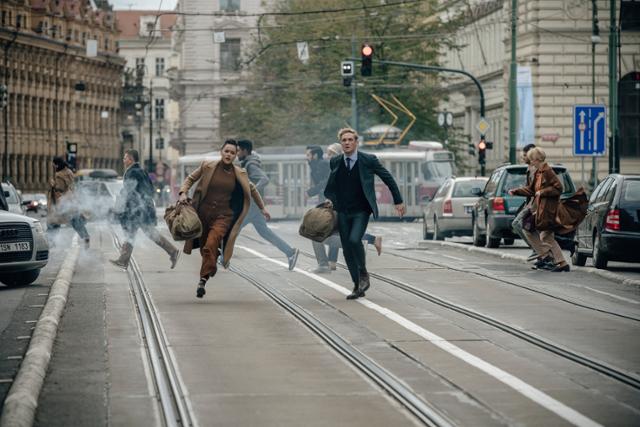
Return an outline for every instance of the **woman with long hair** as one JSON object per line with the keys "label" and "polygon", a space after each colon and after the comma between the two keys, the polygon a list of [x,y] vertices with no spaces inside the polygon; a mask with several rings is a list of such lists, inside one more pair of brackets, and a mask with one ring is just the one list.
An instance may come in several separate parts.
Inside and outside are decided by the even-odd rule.
{"label": "woman with long hair", "polygon": [[222,246],[222,265],[227,267],[232,256],[235,241],[240,231],[243,220],[247,214],[250,206],[251,197],[267,220],[271,217],[266,210],[261,197],[254,185],[250,182],[245,170],[233,164],[238,152],[238,144],[234,139],[224,141],[220,151],[221,159],[214,161],[205,161],[185,179],[180,190],[179,202],[188,203],[188,193],[192,186],[196,186],[191,202],[196,211],[203,226],[203,232],[200,238],[186,241],[184,248],[185,254],[190,254],[193,249],[199,247],[202,259],[196,296],[201,299],[206,293],[205,286],[208,279],[217,273],[217,262]]}

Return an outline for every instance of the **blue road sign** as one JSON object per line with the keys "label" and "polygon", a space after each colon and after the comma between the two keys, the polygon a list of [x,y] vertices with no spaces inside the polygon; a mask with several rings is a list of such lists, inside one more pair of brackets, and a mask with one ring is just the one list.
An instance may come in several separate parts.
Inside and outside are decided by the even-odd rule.
{"label": "blue road sign", "polygon": [[606,110],[604,105],[575,105],[573,118],[574,122],[573,127],[573,152],[575,156],[603,156],[606,151]]}

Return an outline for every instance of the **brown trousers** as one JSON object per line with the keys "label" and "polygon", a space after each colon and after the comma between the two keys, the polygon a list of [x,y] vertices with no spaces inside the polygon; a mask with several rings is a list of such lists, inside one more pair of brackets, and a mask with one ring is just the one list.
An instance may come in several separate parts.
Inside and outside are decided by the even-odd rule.
{"label": "brown trousers", "polygon": [[560,247],[554,237],[554,232],[547,230],[530,232],[524,229],[523,231],[526,237],[532,247],[541,259],[550,254],[556,264],[562,263],[566,263]]}
{"label": "brown trousers", "polygon": [[202,261],[200,272],[200,277],[206,280],[216,274],[217,270],[217,260],[220,254],[220,246],[232,223],[232,216],[218,216],[209,223],[208,229],[205,229],[200,239],[205,241],[201,245],[200,250]]}

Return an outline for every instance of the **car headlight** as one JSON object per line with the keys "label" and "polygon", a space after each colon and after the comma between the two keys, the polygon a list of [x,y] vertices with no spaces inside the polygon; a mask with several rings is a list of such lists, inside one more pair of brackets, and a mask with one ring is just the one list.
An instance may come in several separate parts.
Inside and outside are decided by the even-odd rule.
{"label": "car headlight", "polygon": [[36,233],[40,234],[44,234],[44,230],[40,221],[36,221],[33,225],[33,227]]}

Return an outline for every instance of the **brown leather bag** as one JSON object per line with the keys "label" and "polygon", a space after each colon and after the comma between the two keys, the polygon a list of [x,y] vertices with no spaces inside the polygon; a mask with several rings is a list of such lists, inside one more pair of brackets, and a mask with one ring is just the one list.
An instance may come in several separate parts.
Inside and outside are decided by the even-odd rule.
{"label": "brown leather bag", "polygon": [[302,236],[318,242],[322,242],[337,230],[337,216],[335,211],[331,208],[326,207],[323,203],[313,208],[308,210],[304,215],[299,230],[299,234]]}
{"label": "brown leather bag", "polygon": [[189,203],[179,203],[168,206],[165,210],[164,218],[172,236],[175,241],[181,241],[194,239],[201,236],[203,228],[202,224],[193,206]]}

